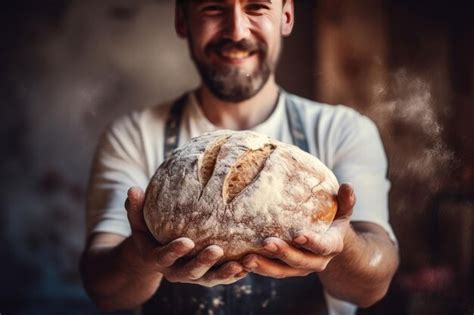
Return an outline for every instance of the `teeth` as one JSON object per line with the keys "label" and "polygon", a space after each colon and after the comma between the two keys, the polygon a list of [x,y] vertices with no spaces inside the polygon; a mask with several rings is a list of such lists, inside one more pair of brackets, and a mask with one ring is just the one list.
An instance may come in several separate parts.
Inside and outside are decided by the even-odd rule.
{"label": "teeth", "polygon": [[243,59],[249,56],[251,52],[238,50],[237,49],[233,49],[231,50],[223,51],[221,52],[222,56],[223,56],[230,59]]}

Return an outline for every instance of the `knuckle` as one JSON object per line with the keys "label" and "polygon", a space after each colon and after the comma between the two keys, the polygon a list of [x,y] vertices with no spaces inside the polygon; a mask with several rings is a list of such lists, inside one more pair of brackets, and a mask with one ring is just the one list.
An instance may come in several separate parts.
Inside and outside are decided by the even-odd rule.
{"label": "knuckle", "polygon": [[298,269],[302,269],[306,267],[307,264],[304,262],[300,260],[296,260],[291,263],[291,266]]}
{"label": "knuckle", "polygon": [[192,280],[197,280],[201,278],[202,277],[199,271],[195,269],[190,269],[192,270],[187,270],[184,274],[185,278]]}
{"label": "knuckle", "polygon": [[287,249],[289,248],[283,248],[279,250],[278,255],[282,258],[287,260],[287,259],[291,258],[291,254],[289,250]]}
{"label": "knuckle", "polygon": [[314,268],[315,272],[319,273],[323,271],[324,271],[324,267],[323,269],[321,266],[317,266]]}
{"label": "knuckle", "polygon": [[302,272],[301,275],[302,276],[304,277],[307,276],[313,272],[313,271],[310,270],[306,270]]}
{"label": "knuckle", "polygon": [[321,255],[324,256],[328,256],[336,252],[334,252],[334,251],[328,248],[324,248],[321,252]]}
{"label": "knuckle", "polygon": [[329,262],[329,260],[324,260],[324,261],[316,265],[314,269],[315,269],[316,272],[322,272],[326,269]]}
{"label": "knuckle", "polygon": [[206,274],[200,278],[192,282],[208,288],[212,287],[216,285],[216,280],[214,276],[210,274]]}
{"label": "knuckle", "polygon": [[208,265],[209,263],[209,259],[204,255],[203,254],[199,255],[196,259],[196,264],[200,266],[204,265]]}
{"label": "knuckle", "polygon": [[201,265],[197,264],[193,264],[193,265],[188,267],[184,272],[184,275],[187,279],[196,280],[203,278],[212,274],[212,272],[209,272],[209,266]]}
{"label": "knuckle", "polygon": [[227,280],[233,274],[230,267],[226,267],[221,270],[217,271],[215,275],[215,278],[219,280]]}
{"label": "knuckle", "polygon": [[199,265],[204,266],[211,266],[216,262],[218,258],[216,258],[213,256],[209,256],[209,255],[205,253],[201,253],[196,259],[196,263]]}
{"label": "knuckle", "polygon": [[322,253],[323,249],[321,245],[319,243],[315,242],[310,242],[308,245],[307,249],[308,249],[312,252],[318,255],[320,255]]}
{"label": "knuckle", "polygon": [[191,251],[191,249],[180,243],[175,243],[177,244],[172,244],[172,246],[168,249],[169,251],[174,253],[179,258],[186,255],[187,254]]}
{"label": "knuckle", "polygon": [[228,271],[223,271],[225,272],[219,273],[216,277],[217,279],[221,281],[224,281],[228,279],[232,276],[232,273]]}
{"label": "knuckle", "polygon": [[167,251],[171,252],[176,253],[180,252],[181,246],[181,244],[177,242],[174,242],[170,244],[167,247]]}
{"label": "knuckle", "polygon": [[226,266],[225,266],[222,271],[218,274],[226,278],[233,274],[233,273],[235,266],[230,264]]}
{"label": "knuckle", "polygon": [[226,271],[224,275],[226,279],[233,277],[235,274],[243,270],[241,269],[239,269],[235,266],[231,266],[233,267],[229,267]]}
{"label": "knuckle", "polygon": [[319,255],[323,256],[327,256],[328,255],[332,252],[332,248],[329,247],[331,246],[328,246],[327,242],[324,242],[324,241],[320,243],[317,248]]}
{"label": "knuckle", "polygon": [[320,272],[324,271],[325,269],[325,267],[321,264],[317,264],[319,265],[314,266],[314,271],[319,273]]}
{"label": "knuckle", "polygon": [[301,269],[305,269],[305,270],[309,269],[309,268],[311,264],[310,262],[304,261],[300,261],[296,263],[296,268]]}
{"label": "knuckle", "polygon": [[190,280],[195,281],[199,280],[201,277],[200,275],[194,274],[189,274],[187,278]]}
{"label": "knuckle", "polygon": [[252,254],[250,255],[246,258],[246,261],[249,263],[258,264],[262,263],[262,256],[253,254]]}
{"label": "knuckle", "polygon": [[178,278],[172,275],[168,274],[166,276],[165,274],[165,278],[168,282],[172,283],[176,283],[178,282]]}
{"label": "knuckle", "polygon": [[158,255],[157,262],[158,266],[164,267],[168,267],[174,263],[174,261],[179,257],[173,253],[168,253],[166,254]]}
{"label": "knuckle", "polygon": [[330,259],[326,259],[328,260],[324,261],[322,268],[323,266],[323,270],[325,270],[327,267],[329,263]]}

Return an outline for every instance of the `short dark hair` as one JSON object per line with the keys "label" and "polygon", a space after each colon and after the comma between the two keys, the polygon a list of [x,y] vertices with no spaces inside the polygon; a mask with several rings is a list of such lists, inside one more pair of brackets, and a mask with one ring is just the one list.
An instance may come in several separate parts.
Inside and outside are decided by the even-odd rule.
{"label": "short dark hair", "polygon": [[[189,2],[191,0],[176,0],[176,4],[177,6],[181,6]],[[283,4],[285,4],[287,0],[283,0]]]}

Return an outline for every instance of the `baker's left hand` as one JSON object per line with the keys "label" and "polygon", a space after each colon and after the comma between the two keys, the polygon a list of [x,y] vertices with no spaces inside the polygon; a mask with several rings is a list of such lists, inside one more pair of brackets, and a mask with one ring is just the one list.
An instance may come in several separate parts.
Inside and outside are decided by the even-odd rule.
{"label": "baker's left hand", "polygon": [[342,184],[339,189],[338,194],[338,208],[335,219],[328,230],[326,232],[319,234],[307,231],[299,231],[295,236],[293,240],[293,246],[278,238],[274,237],[270,237],[264,240],[263,245],[265,253],[259,254],[250,254],[243,258],[242,263],[247,271],[265,276],[277,278],[282,278],[300,276],[305,276],[311,273],[324,271],[331,260],[336,256],[343,251],[345,241],[347,232],[350,227],[350,218],[355,201],[355,197],[353,189],[350,184]]}

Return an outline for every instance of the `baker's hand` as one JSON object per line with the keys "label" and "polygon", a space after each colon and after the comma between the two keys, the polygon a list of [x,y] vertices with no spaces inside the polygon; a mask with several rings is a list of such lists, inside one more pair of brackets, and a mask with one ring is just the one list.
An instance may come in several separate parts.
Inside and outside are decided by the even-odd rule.
{"label": "baker's hand", "polygon": [[252,254],[245,256],[242,262],[247,271],[270,277],[281,278],[300,276],[305,276],[313,272],[320,272],[324,271],[331,260],[343,251],[345,235],[350,227],[349,221],[355,201],[355,197],[353,189],[350,184],[342,184],[339,189],[338,194],[338,208],[335,219],[328,230],[324,233],[319,234],[307,231],[301,231],[297,232],[293,240],[294,247],[279,238],[271,237],[264,240],[263,245],[265,251],[262,255]]}
{"label": "baker's hand", "polygon": [[245,277],[248,273],[241,264],[235,261],[228,262],[221,266],[215,270],[210,270],[224,254],[223,250],[219,246],[213,245],[207,247],[200,252],[196,257],[185,263],[179,263],[178,259],[184,256],[194,248],[195,244],[190,238],[179,238],[163,246],[158,244],[149,231],[144,220],[143,214],[144,192],[139,188],[133,187],[128,190],[128,196],[125,206],[127,210],[128,218],[131,227],[133,244],[135,245],[139,256],[134,258],[135,262],[128,262],[134,265],[136,272],[161,273],[170,282],[190,283],[197,284],[209,287],[222,284],[231,284]]}

